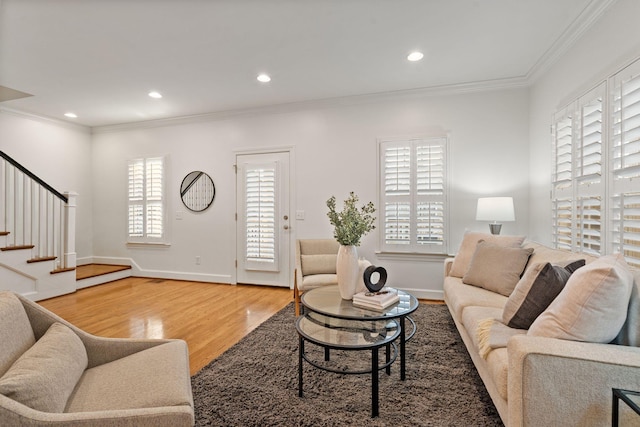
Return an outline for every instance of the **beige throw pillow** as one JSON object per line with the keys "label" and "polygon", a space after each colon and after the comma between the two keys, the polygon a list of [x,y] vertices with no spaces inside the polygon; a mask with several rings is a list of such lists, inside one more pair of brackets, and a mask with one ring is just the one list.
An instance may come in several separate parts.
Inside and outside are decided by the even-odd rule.
{"label": "beige throw pillow", "polygon": [[511,294],[504,308],[502,320],[504,324],[512,328],[528,329],[536,318],[542,313],[557,296],[561,292],[573,271],[585,265],[585,260],[577,260],[564,267],[547,263],[538,263],[528,267]]}
{"label": "beige throw pillow", "polygon": [[474,253],[469,267],[462,279],[463,283],[481,287],[494,292],[509,296],[518,282],[527,264],[529,258],[533,252],[533,248],[518,248],[504,247],[484,241],[480,241],[477,245],[476,251]]}
{"label": "beige throw pillow", "polygon": [[459,250],[454,259],[449,275],[453,277],[457,277],[462,278],[468,270],[470,263],[479,241],[481,240],[501,246],[506,247],[514,247],[516,248],[521,246],[525,238],[524,236],[504,236],[478,232],[466,232],[464,236]]}
{"label": "beige throw pillow", "polygon": [[301,261],[302,273],[303,275],[328,274],[336,274],[336,268],[337,254],[315,254],[313,255],[301,255]]}
{"label": "beige throw pillow", "polygon": [[529,328],[528,335],[549,337],[570,340],[589,342],[609,343],[616,337],[625,322],[633,281],[633,276],[622,255],[618,254],[601,257],[576,271],[571,275],[564,288],[552,303],[533,323]]}
{"label": "beige throw pillow", "polygon": [[68,399],[88,364],[87,354],[84,345],[78,336],[68,327],[60,323],[54,323],[41,338],[18,359],[0,380],[0,393],[35,410],[46,412],[63,413]]}

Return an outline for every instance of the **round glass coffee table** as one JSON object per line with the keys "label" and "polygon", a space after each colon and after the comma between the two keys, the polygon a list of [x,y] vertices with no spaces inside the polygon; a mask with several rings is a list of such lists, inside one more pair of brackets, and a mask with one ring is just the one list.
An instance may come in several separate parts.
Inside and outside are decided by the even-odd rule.
{"label": "round glass coffee table", "polygon": [[[330,317],[339,319],[365,321],[388,320],[397,319],[400,327],[400,372],[401,380],[405,380],[406,373],[405,362],[405,344],[415,333],[417,328],[410,316],[419,306],[417,298],[407,292],[393,288],[385,287],[385,290],[397,293],[400,299],[398,303],[379,311],[362,308],[354,306],[351,300],[342,299],[337,285],[316,288],[302,293],[301,300],[304,310]],[[411,324],[411,329],[407,335],[406,320]]]}
{"label": "round glass coffee table", "polygon": [[[379,311],[356,307],[351,300],[342,300],[337,286],[326,286],[305,292],[301,298],[304,313],[296,320],[296,327],[299,337],[299,396],[303,397],[303,360],[317,368],[333,372],[355,374],[372,373],[372,417],[377,417],[379,412],[378,395],[378,372],[384,368],[389,375],[391,365],[398,357],[398,349],[395,342],[400,337],[400,372],[401,380],[405,380],[405,343],[416,333],[416,325],[409,315],[415,311],[419,304],[415,297],[403,291],[390,288],[385,288],[401,297],[398,303]],[[371,350],[371,365],[369,369],[351,371],[333,370],[309,358],[305,352],[305,340],[324,348],[325,361],[330,361],[330,349],[351,350]],[[378,349],[386,346],[386,357],[384,363],[379,364]],[[408,334],[405,324],[408,319],[411,329]]]}

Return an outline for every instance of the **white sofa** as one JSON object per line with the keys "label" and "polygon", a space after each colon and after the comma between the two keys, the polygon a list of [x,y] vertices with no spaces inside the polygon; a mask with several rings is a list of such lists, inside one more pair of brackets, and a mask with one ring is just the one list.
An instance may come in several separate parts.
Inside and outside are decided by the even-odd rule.
{"label": "white sofa", "polygon": [[[444,265],[444,299],[480,376],[504,423],[508,426],[600,426],[611,425],[612,387],[640,391],[640,350],[637,346],[640,340],[640,300],[639,295],[640,271],[630,269],[634,279],[625,324],[615,341],[631,345],[603,344],[537,336],[532,336],[522,329],[507,339],[505,347],[493,348],[483,358],[478,331],[481,323],[489,318],[501,320],[508,297],[484,288],[463,283],[463,279],[451,275],[455,258],[448,258]],[[526,268],[545,262],[558,263],[584,258],[588,264],[596,259],[592,256],[553,249],[526,240],[521,247],[534,249]],[[621,406],[621,425],[640,425],[640,417]]]}

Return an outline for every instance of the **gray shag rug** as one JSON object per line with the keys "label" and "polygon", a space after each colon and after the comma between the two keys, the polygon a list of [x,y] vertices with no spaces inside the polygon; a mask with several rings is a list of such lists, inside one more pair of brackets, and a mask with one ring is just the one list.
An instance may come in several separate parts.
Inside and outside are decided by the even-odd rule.
{"label": "gray shag rug", "polygon": [[[357,425],[380,426],[503,426],[500,418],[470,358],[445,305],[421,305],[412,316],[417,325],[417,333],[407,344],[406,358],[407,364],[406,380],[402,382],[399,377],[399,359],[392,365],[391,376],[380,371],[380,417],[371,419],[371,376],[337,374],[317,369],[304,361],[304,397],[298,398],[298,336],[296,332],[293,303],[270,318],[239,342],[192,377],[196,426],[353,426]],[[332,350],[331,362],[335,367],[348,359],[349,367],[370,363],[371,352],[367,351],[342,353]],[[305,347],[310,356],[322,360],[322,350],[308,342]],[[380,349],[380,359],[384,359],[384,350]]]}

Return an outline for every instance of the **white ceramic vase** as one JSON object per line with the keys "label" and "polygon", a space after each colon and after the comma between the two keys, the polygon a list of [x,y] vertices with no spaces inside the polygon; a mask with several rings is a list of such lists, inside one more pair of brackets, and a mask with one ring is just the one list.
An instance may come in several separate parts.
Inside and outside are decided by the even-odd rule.
{"label": "white ceramic vase", "polygon": [[338,252],[337,258],[336,269],[338,285],[341,297],[346,300],[351,300],[356,291],[358,282],[359,271],[359,267],[357,251],[357,247],[352,245],[348,246],[341,245]]}

